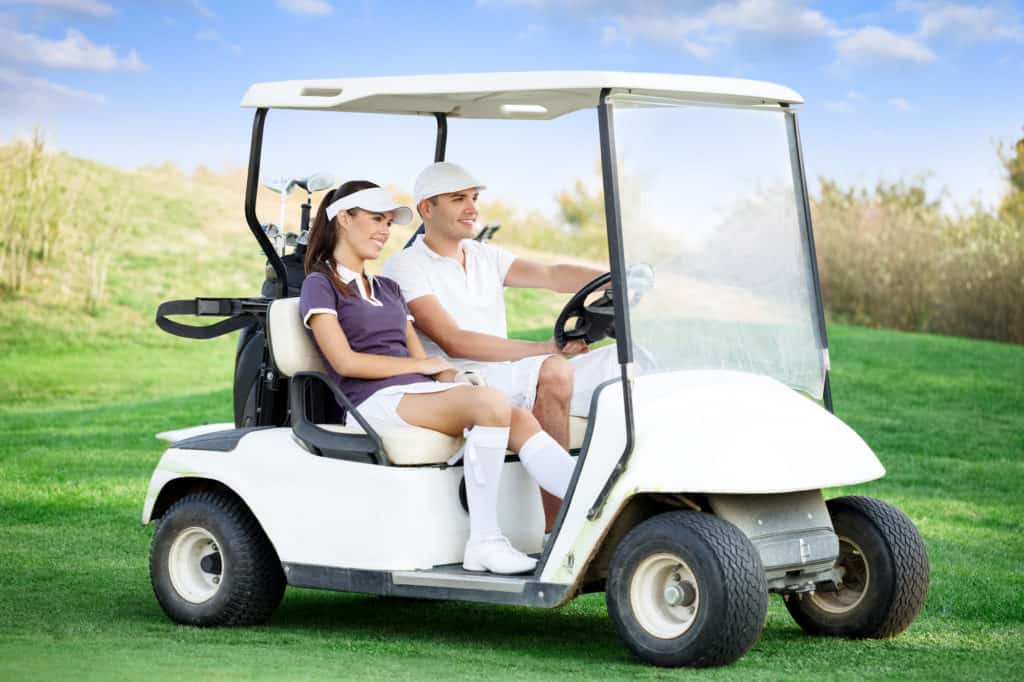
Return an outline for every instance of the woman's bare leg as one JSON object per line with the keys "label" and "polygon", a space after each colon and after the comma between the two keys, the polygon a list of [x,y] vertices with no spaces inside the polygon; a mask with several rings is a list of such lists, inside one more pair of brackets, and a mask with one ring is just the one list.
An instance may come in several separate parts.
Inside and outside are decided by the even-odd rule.
{"label": "woman's bare leg", "polygon": [[465,385],[435,393],[405,394],[397,406],[398,415],[410,424],[438,431],[455,436],[461,436],[464,429],[475,425],[509,427],[511,406],[500,391],[492,387]]}

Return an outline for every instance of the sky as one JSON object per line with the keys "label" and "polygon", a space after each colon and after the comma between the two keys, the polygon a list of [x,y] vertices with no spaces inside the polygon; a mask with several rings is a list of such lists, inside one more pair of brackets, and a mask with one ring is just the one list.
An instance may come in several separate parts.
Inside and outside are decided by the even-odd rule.
{"label": "sky", "polygon": [[[952,208],[996,204],[1007,186],[995,148],[1024,136],[1024,6],[1009,2],[803,2],[799,0],[640,1],[576,0],[467,0],[396,2],[329,0],[124,0],[0,0],[0,142],[25,135],[38,124],[55,146],[82,157],[127,168],[170,161],[187,170],[201,164],[218,169],[246,164],[253,111],[238,107],[245,90],[254,82],[296,79],[535,70],[609,70],[741,77],[781,83],[801,93],[800,122],[807,174],[856,186],[923,177],[932,195]],[[409,190],[418,169],[432,159],[434,127],[432,119],[275,111],[268,116],[264,177],[331,171],[340,178],[365,177]],[[451,122],[448,158],[466,164],[486,180],[493,196],[521,205],[551,208],[553,194],[577,177],[593,178],[598,155],[595,114],[589,110],[546,124]]]}

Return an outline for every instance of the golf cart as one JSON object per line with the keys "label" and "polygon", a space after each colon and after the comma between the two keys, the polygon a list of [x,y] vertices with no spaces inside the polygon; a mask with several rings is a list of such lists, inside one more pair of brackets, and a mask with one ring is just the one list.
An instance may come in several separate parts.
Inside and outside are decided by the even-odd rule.
{"label": "golf cart", "polygon": [[[714,666],[736,661],[755,643],[764,625],[769,592],[781,595],[796,622],[809,634],[861,638],[892,637],[909,626],[925,602],[930,568],[923,540],[907,516],[883,502],[860,496],[824,500],[822,489],[863,483],[884,476],[884,468],[862,439],[832,414],[827,340],[795,107],[800,95],[779,85],[735,79],[604,72],[537,72],[279,82],[253,85],[241,105],[256,108],[245,203],[246,219],[273,272],[262,298],[179,301],[162,312],[225,316],[204,335],[240,329],[264,339],[253,421],[175,441],[156,467],[146,497],[141,522],[158,521],[151,547],[151,578],[158,601],[173,621],[202,626],[256,624],[270,618],[287,585],[360,593],[555,608],[586,592],[605,591],[610,619],[628,648],[641,660],[658,666]],[[299,317],[294,278],[255,215],[264,121],[272,108],[434,116],[437,122],[435,160],[444,160],[449,119],[547,120],[590,109],[597,117],[610,271],[574,294],[554,323],[556,340],[614,338],[620,371],[593,394],[588,419],[573,418],[570,431],[578,463],[548,542],[538,488],[511,454],[502,473],[499,519],[513,545],[540,557],[533,574],[509,577],[461,570],[469,519],[460,491],[462,464],[446,465],[462,440],[424,429],[375,431],[327,375]],[[628,290],[627,266],[646,262],[656,274],[654,286],[641,297]],[[168,330],[196,337],[178,322]]]}

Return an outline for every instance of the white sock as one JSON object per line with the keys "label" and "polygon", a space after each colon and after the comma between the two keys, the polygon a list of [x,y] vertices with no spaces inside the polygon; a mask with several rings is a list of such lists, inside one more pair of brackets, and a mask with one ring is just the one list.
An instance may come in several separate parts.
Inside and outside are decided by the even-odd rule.
{"label": "white sock", "polygon": [[575,460],[546,432],[540,431],[526,441],[518,453],[520,460],[532,478],[547,492],[561,499],[565,496],[575,465]]}
{"label": "white sock", "polygon": [[467,431],[464,453],[464,472],[470,520],[470,542],[485,540],[503,537],[498,521],[497,509],[500,479],[509,437],[509,427],[475,426]]}

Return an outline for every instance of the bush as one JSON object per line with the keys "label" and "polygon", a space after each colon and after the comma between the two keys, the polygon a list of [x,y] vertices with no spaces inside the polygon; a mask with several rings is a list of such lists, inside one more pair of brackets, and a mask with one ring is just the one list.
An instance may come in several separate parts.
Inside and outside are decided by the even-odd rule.
{"label": "bush", "polygon": [[811,202],[824,298],[828,312],[836,318],[858,324],[1024,343],[1024,302],[1019,295],[1024,284],[1024,224],[1005,220],[978,206],[968,213],[952,216],[944,213],[938,201],[928,201],[923,184],[879,184],[872,193],[862,189],[842,189],[834,182],[822,178],[820,196]]}

